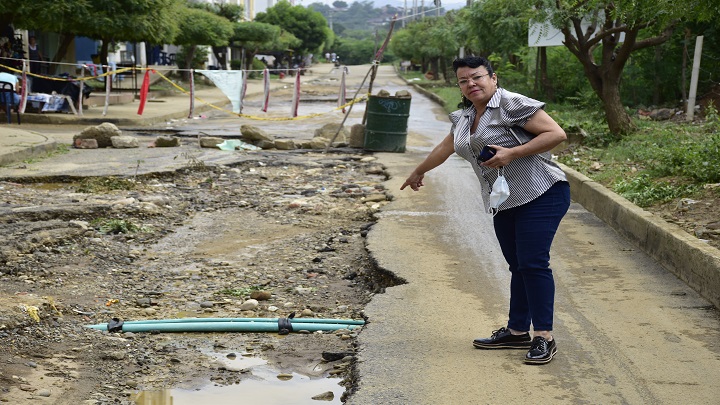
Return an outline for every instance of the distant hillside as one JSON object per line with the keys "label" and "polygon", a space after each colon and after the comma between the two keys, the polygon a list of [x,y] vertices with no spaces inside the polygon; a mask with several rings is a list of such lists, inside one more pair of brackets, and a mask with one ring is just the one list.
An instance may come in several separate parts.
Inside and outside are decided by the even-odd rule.
{"label": "distant hillside", "polygon": [[[307,5],[322,14],[327,19],[333,30],[339,36],[345,36],[348,31],[374,31],[375,27],[387,25],[391,21],[394,16],[402,17],[405,14],[403,8],[405,3],[400,0],[378,0],[374,1],[364,0],[366,1],[344,2],[335,2],[331,4],[344,3],[348,5],[346,8],[337,8],[327,4],[317,2]],[[425,1],[425,8],[429,15],[436,16],[436,11],[428,11],[435,8],[431,0]],[[411,14],[412,1],[407,1],[408,9],[406,14]],[[440,14],[443,15],[446,8],[444,4]],[[418,9],[422,3],[418,2]]]}

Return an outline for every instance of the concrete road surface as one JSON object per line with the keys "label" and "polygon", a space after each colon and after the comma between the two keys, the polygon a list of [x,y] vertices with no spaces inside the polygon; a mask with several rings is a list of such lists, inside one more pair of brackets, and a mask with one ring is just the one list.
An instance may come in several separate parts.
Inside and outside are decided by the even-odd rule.
{"label": "concrete road surface", "polygon": [[[387,184],[397,199],[384,210],[368,237],[369,248],[380,266],[406,282],[375,296],[365,310],[370,322],[359,336],[361,348],[358,365],[360,388],[347,403],[355,405],[388,404],[516,404],[520,403],[615,404],[720,404],[720,317],[711,304],[578,204],[573,203],[555,239],[551,261],[557,283],[555,332],[560,352],[549,365],[533,366],[522,364],[523,350],[474,350],[472,340],[506,324],[509,277],[492,229],[491,218],[481,210],[478,183],[468,163],[456,156],[426,176],[426,186],[419,193],[398,188],[417,163],[447,134],[450,125],[443,110],[418,93],[413,93],[409,123],[408,150],[406,154],[378,153],[393,177]],[[374,86],[393,90],[403,87],[392,72],[382,68]]]}

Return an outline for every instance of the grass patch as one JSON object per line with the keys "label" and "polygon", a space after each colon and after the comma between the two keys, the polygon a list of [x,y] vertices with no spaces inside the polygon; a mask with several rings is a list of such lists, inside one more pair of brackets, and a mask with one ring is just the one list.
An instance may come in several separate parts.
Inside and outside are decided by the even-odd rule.
{"label": "grass patch", "polygon": [[716,132],[708,133],[704,125],[680,122],[664,121],[658,122],[637,120],[639,130],[605,146],[581,146],[560,155],[559,161],[577,170],[627,198],[634,203],[642,207],[663,203],[676,198],[695,197],[705,185],[720,182],[720,135]]}
{"label": "grass patch", "polygon": [[118,219],[98,218],[90,223],[97,228],[102,234],[128,234],[148,231],[144,228],[139,226],[128,220],[122,219]]}
{"label": "grass patch", "polygon": [[35,163],[44,159],[65,154],[69,152],[69,146],[65,144],[60,144],[53,150],[48,152],[42,156],[30,158],[21,161],[26,164],[30,164]]}
{"label": "grass patch", "polygon": [[233,288],[235,289],[228,288],[218,291],[217,294],[230,296],[237,297],[244,297],[248,296],[253,292],[262,290],[261,286],[255,285],[257,286],[253,286],[241,288]]}
{"label": "grass patch", "polygon": [[113,177],[105,177],[101,178],[85,178],[77,187],[76,191],[82,193],[100,193],[119,190],[127,191],[128,190],[134,190],[138,184],[133,181],[128,179]]}
{"label": "grass patch", "polygon": [[684,197],[696,194],[698,190],[698,186],[690,184],[680,185],[665,181],[659,181],[653,180],[649,174],[645,173],[628,179],[620,179],[613,187],[617,193],[621,195],[640,207],[648,207],[652,205],[665,203],[679,197]]}

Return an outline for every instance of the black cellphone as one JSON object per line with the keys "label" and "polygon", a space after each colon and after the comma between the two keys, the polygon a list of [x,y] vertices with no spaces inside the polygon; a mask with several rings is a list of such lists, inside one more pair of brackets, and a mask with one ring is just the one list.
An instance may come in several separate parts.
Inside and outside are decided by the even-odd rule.
{"label": "black cellphone", "polygon": [[490,159],[495,156],[496,152],[496,150],[495,149],[488,146],[484,146],[477,158],[478,162],[484,162]]}

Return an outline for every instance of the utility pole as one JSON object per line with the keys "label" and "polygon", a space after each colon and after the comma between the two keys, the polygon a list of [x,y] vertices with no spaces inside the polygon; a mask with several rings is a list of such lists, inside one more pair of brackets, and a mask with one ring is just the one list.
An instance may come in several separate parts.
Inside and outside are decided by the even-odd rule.
{"label": "utility pole", "polygon": [[703,36],[698,36],[696,39],[696,43],[693,63],[690,88],[687,106],[686,117],[686,121],[692,121],[694,118],[694,111],[697,86],[701,56],[703,43]]}
{"label": "utility pole", "polygon": [[404,0],[403,15],[402,23],[402,27],[404,28],[406,23],[405,20],[407,16],[407,0]]}

